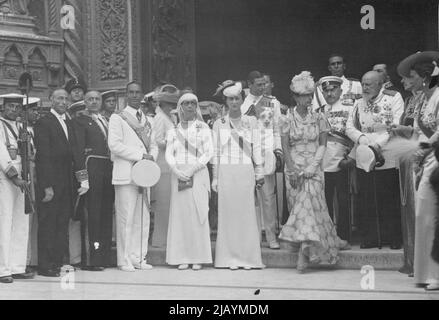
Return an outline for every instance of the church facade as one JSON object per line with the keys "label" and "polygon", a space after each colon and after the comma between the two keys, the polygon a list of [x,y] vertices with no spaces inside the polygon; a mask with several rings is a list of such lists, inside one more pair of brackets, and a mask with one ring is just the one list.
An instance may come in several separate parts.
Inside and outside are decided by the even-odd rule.
{"label": "church facade", "polygon": [[[194,0],[156,0],[150,1],[128,0],[96,0],[92,1],[72,0],[35,0],[21,1],[21,6],[17,6],[18,0],[0,2],[0,93],[16,91],[19,77],[22,72],[27,71],[31,73],[34,81],[33,96],[41,97],[46,104],[51,90],[64,84],[71,77],[84,77],[90,89],[103,90],[114,89],[123,90],[127,82],[134,80],[140,81],[146,89],[161,81],[168,81],[178,84],[195,85],[194,22]],[[74,16],[74,24],[67,20]]]}
{"label": "church facade", "polygon": [[[345,54],[348,59],[348,76],[359,78],[374,63],[386,63],[393,67],[404,57],[416,51],[437,50],[439,41],[438,5],[435,0],[422,0],[426,4],[420,7],[417,1],[367,1],[376,8],[376,30],[360,30],[361,1],[338,0],[314,1],[298,0],[92,0],[0,0],[0,94],[17,91],[18,78],[23,71],[30,71],[34,80],[33,96],[41,97],[46,105],[51,89],[62,86],[71,77],[83,77],[90,89],[103,90],[115,89],[123,91],[127,82],[137,80],[142,83],[144,91],[149,92],[159,82],[171,82],[181,87],[192,86],[203,99],[211,98],[217,84],[227,79],[242,80],[249,71],[257,69],[272,74],[276,83],[275,94],[288,104],[288,86],[292,75],[308,69],[318,78],[327,72],[327,55],[336,52]],[[68,21],[74,13],[74,23]]]}

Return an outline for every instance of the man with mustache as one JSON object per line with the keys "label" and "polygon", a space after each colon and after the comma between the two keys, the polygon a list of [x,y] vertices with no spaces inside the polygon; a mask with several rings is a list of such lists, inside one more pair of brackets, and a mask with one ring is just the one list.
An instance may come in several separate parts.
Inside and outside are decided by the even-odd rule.
{"label": "man with mustache", "polygon": [[[369,71],[362,77],[363,98],[357,101],[347,123],[346,133],[351,140],[357,144],[356,154],[359,182],[361,210],[360,215],[361,249],[380,247],[384,244],[390,244],[391,249],[401,249],[401,236],[399,178],[396,161],[389,154],[381,151],[390,139],[389,132],[393,125],[398,125],[404,109],[404,102],[400,94],[395,91],[387,90],[382,90],[383,84],[383,77],[377,71]],[[363,151],[372,152],[376,160],[365,163],[360,156]]]}
{"label": "man with mustache", "polygon": [[86,108],[85,113],[74,120],[74,125],[78,148],[81,153],[85,155],[85,165],[89,175],[89,179],[90,189],[85,199],[87,211],[81,219],[82,228],[82,240],[85,251],[82,255],[82,269],[89,271],[102,271],[110,265],[112,230],[114,191],[111,178],[112,166],[107,140],[108,140],[108,123],[104,116],[100,114],[102,102],[101,95],[98,91],[90,91],[86,93],[84,101]]}

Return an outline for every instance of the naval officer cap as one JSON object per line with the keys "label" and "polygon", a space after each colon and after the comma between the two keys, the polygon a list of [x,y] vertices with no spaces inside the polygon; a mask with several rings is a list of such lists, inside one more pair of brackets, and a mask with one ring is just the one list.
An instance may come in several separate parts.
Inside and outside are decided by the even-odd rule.
{"label": "naval officer cap", "polygon": [[69,113],[74,113],[80,111],[85,110],[86,106],[84,100],[83,100],[76,102],[70,105],[68,108]]}
{"label": "naval officer cap", "polygon": [[321,85],[322,90],[330,90],[336,87],[341,87],[343,81],[340,77],[334,76],[328,76],[321,78],[319,81],[320,87]]}
{"label": "naval officer cap", "polygon": [[109,98],[112,97],[117,98],[117,95],[118,91],[116,90],[108,90],[110,91],[106,91],[101,94],[102,100],[103,101],[104,101]]}
{"label": "naval officer cap", "polygon": [[25,97],[24,95],[13,93],[9,94],[0,95],[0,104],[3,105],[7,103],[18,103],[23,104],[23,100]]}
{"label": "naval officer cap", "polygon": [[22,99],[23,106],[27,106],[25,107],[32,108],[39,107],[41,100],[40,98],[34,97],[29,97],[29,99],[25,98]]}

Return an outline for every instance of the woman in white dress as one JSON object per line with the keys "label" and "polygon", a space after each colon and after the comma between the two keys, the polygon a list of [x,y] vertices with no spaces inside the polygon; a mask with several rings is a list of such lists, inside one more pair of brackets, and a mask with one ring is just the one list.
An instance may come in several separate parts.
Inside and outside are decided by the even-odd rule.
{"label": "woman in white dress", "polygon": [[241,106],[243,102],[242,87],[241,83],[237,83],[224,89],[223,94],[229,111],[228,115],[216,121],[213,128],[214,132],[215,156],[212,162],[214,166],[212,189],[218,192],[218,228],[216,246],[215,267],[236,270],[241,267],[247,270],[264,268],[261,256],[260,238],[255,207],[255,187],[261,187],[265,181],[262,168],[263,162],[258,134],[256,118],[246,116],[241,114]]}
{"label": "woman in white dress", "polygon": [[187,270],[192,263],[192,270],[200,270],[203,264],[212,264],[212,256],[208,215],[209,205],[210,180],[206,165],[211,159],[214,152],[211,132],[208,126],[202,121],[197,96],[188,92],[179,99],[177,109],[180,122],[168,135],[167,141],[166,160],[172,170],[171,187],[171,197],[167,244],[166,262],[170,265],[178,265],[179,270]]}

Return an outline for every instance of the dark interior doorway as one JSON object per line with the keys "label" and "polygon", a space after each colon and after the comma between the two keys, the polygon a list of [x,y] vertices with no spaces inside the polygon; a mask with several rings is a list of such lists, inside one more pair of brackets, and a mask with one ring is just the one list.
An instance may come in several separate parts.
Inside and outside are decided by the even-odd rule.
{"label": "dark interior doorway", "polygon": [[[334,52],[338,52],[344,55],[348,64],[347,76],[359,78],[376,63],[387,63],[392,71],[405,56],[417,51],[438,49],[438,7],[437,0],[371,0],[365,1],[337,0],[196,0],[196,50],[197,72],[197,92],[201,99],[210,99],[218,83],[226,79],[243,80],[251,70],[257,69],[271,74],[276,84],[275,95],[284,103],[289,103],[289,84],[293,75],[303,70],[310,70],[316,79],[327,74],[327,56]],[[372,5],[376,12],[376,30],[362,30],[360,26],[362,16],[360,12],[362,5]],[[394,81],[399,83],[399,79],[393,74]]]}

